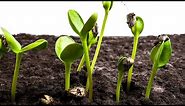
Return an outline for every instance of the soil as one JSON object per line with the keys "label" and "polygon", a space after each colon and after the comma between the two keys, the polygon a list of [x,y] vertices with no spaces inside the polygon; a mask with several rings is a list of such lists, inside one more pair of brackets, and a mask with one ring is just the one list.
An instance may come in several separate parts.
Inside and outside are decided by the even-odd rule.
{"label": "soil", "polygon": [[[15,54],[12,52],[8,52],[0,61],[0,105],[38,105],[42,104],[40,99],[46,95],[50,96],[55,100],[49,105],[116,105],[115,98],[115,92],[117,81],[117,76],[118,72],[117,67],[117,61],[120,55],[131,56],[133,40],[133,37],[124,36],[120,37],[116,36],[112,37],[104,37],[103,40],[100,52],[95,68],[93,75],[93,102],[91,103],[88,102],[88,94],[86,97],[78,98],[71,96],[67,95],[64,89],[64,65],[58,58],[55,53],[54,46],[55,48],[55,43],[58,37],[51,35],[33,35],[21,33],[13,36],[24,46],[38,39],[43,38],[48,41],[48,48],[40,51],[30,51],[24,54],[22,59],[17,85],[16,100],[15,104],[10,101],[11,91],[11,84],[12,80],[15,61]],[[139,39],[138,48],[135,61],[131,86],[131,89],[129,93],[126,92],[126,87],[127,73],[124,74],[124,78],[122,84],[120,95],[120,105],[145,105],[149,104],[156,105],[185,105],[185,54],[185,34],[179,35],[175,34],[173,35],[169,35],[170,39],[171,39],[173,52],[169,64],[159,70],[156,77],[155,77],[149,101],[144,101],[145,91],[150,75],[152,63],[149,57],[151,49],[157,39],[156,36],[148,35],[150,36],[141,36]],[[76,72],[77,67],[79,63],[80,59],[73,64],[72,63],[71,80],[71,87],[77,86],[81,86],[85,87],[86,83],[86,70],[85,65],[81,72]],[[95,46],[93,46],[90,52],[91,60],[95,50]],[[80,42],[79,37],[71,36],[75,41]]]}

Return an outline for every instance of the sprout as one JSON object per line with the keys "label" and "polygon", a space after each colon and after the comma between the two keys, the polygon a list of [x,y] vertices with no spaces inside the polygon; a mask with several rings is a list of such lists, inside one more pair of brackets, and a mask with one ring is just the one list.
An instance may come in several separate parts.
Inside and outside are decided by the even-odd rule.
{"label": "sprout", "polygon": [[81,57],[83,53],[83,49],[82,45],[81,45],[77,43],[75,43],[75,42],[71,37],[67,36],[62,36],[58,38],[55,44],[55,51],[59,59],[64,63],[65,67],[65,90],[68,91],[70,87],[70,78],[71,64],[77,59]]}
{"label": "sprout", "polygon": [[90,89],[89,90],[89,100],[92,101],[93,93],[93,86],[92,75],[92,71],[90,65],[89,50],[87,40],[89,33],[95,25],[98,17],[98,14],[97,13],[93,13],[90,17],[84,25],[84,23],[81,17],[78,13],[77,11],[73,10],[69,10],[68,12],[68,16],[69,22],[72,28],[80,37],[82,44],[84,52],[85,59],[88,73],[88,78],[87,83],[88,81],[90,86],[86,86],[86,90]]}
{"label": "sprout", "polygon": [[119,103],[120,93],[120,89],[123,77],[124,72],[127,72],[133,64],[134,62],[134,60],[133,59],[129,57],[129,58],[121,56],[118,61],[118,79],[116,91],[116,102]]}
{"label": "sprout", "polygon": [[[109,13],[110,9],[111,10],[113,3],[113,1],[104,1],[102,2],[105,12],[104,18],[103,22],[100,34],[97,45],[93,59],[91,65],[91,69],[93,73],[94,69],[94,68],[98,57],[101,46],[102,41],[105,28],[107,20]],[[90,80],[87,80],[87,82],[86,86],[89,86],[89,82],[88,81]]]}
{"label": "sprout", "polygon": [[171,57],[172,52],[171,43],[169,37],[166,35],[159,35],[158,38],[158,43],[152,48],[150,56],[151,59],[153,64],[151,75],[149,80],[148,85],[146,90],[145,99],[149,99],[150,93],[154,78],[157,73],[158,68],[160,68],[166,65],[169,61]]}
{"label": "sprout", "polygon": [[46,40],[42,39],[40,39],[24,47],[22,47],[18,41],[4,28],[1,28],[3,32],[6,39],[6,41],[8,44],[8,45],[12,51],[16,54],[16,61],[14,73],[13,78],[11,92],[11,99],[13,103],[15,100],[16,85],[19,72],[19,69],[21,61],[22,55],[26,52],[30,50],[38,50],[46,48],[48,43],[47,42]]}
{"label": "sprout", "polygon": [[[127,16],[127,23],[129,27],[130,28],[132,33],[133,33],[134,37],[134,41],[132,53],[132,59],[135,59],[136,54],[137,50],[137,48],[139,36],[143,30],[144,26],[144,22],[141,17],[137,16],[136,17],[134,13],[129,13]],[[127,90],[128,92],[130,88],[131,78],[132,78],[133,64],[132,66],[129,70],[128,72],[127,85]]]}

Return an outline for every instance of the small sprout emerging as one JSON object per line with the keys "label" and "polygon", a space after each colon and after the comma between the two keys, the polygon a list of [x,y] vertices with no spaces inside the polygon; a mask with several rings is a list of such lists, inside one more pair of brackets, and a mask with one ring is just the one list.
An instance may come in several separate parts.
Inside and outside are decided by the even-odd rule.
{"label": "small sprout emerging", "polygon": [[58,38],[55,45],[55,51],[58,57],[65,65],[65,90],[68,91],[70,87],[70,77],[71,65],[74,61],[82,56],[83,52],[83,48],[81,44],[75,43],[75,42],[71,37],[67,36],[62,36]]}
{"label": "small sprout emerging", "polygon": [[[138,40],[140,35],[143,30],[144,26],[144,22],[141,17],[137,16],[136,17],[134,13],[129,13],[127,16],[127,23],[129,27],[130,28],[132,33],[133,33],[134,37],[134,41],[132,53],[132,56],[131,56],[134,61],[136,54],[137,50]],[[129,69],[127,81],[127,93],[130,89],[130,85],[132,76],[133,66],[132,64],[132,67]]]}
{"label": "small sprout emerging", "polygon": [[43,96],[45,97],[40,99],[42,104],[49,105],[53,103],[54,101],[54,100],[51,96],[45,95]]}
{"label": "small sprout emerging", "polygon": [[169,37],[166,35],[162,35],[158,36],[158,43],[152,48],[150,56],[151,59],[153,64],[151,75],[149,80],[148,85],[146,90],[145,99],[149,99],[150,93],[152,86],[154,78],[157,73],[158,68],[160,68],[166,65],[169,61],[171,57],[172,52],[171,43]]}
{"label": "small sprout emerging", "polygon": [[90,86],[86,86],[87,91],[89,88],[89,100],[92,101],[93,93],[93,86],[92,75],[92,71],[90,66],[90,62],[89,51],[88,42],[89,32],[92,30],[96,23],[98,16],[98,14],[97,13],[93,13],[90,17],[85,24],[84,24],[82,19],[80,15],[76,12],[78,11],[73,10],[69,10],[68,12],[68,16],[69,22],[72,28],[80,37],[82,44],[84,52],[84,55],[86,63],[88,74],[88,78],[87,82],[91,83],[90,84]]}
{"label": "small sprout emerging", "polygon": [[128,71],[134,62],[134,60],[130,57],[126,58],[126,57],[121,56],[119,60],[118,61],[118,70],[127,71]]}
{"label": "small sprout emerging", "polygon": [[75,96],[76,97],[85,97],[86,96],[86,92],[85,88],[81,87],[75,87],[71,89],[70,88],[69,93]]}
{"label": "small sprout emerging", "polygon": [[14,73],[13,78],[11,92],[11,99],[13,103],[15,100],[15,96],[17,81],[18,76],[19,72],[19,69],[23,53],[24,53],[31,50],[40,50],[46,48],[48,43],[45,39],[40,39],[32,43],[27,45],[28,46],[22,47],[20,44],[5,28],[1,28],[4,34],[5,39],[6,37],[6,42],[7,42],[9,47],[16,55],[16,61]]}
{"label": "small sprout emerging", "polygon": [[127,72],[131,67],[134,63],[134,60],[132,58],[128,57],[129,58],[121,56],[118,61],[118,79],[116,91],[116,102],[119,103],[120,93],[120,89],[123,77],[124,72]]}

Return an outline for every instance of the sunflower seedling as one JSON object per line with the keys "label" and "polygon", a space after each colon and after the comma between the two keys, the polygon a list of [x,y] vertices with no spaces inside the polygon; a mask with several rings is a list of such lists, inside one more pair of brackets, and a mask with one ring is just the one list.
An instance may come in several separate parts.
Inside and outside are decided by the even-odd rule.
{"label": "sunflower seedling", "polygon": [[55,51],[58,58],[64,63],[65,67],[65,89],[67,92],[70,88],[70,78],[71,66],[74,61],[79,58],[83,55],[83,49],[82,45],[75,42],[71,37],[67,36],[62,36],[58,38],[55,44]]}
{"label": "sunflower seedling", "polygon": [[[129,13],[127,16],[127,23],[129,27],[130,28],[132,33],[134,36],[134,40],[132,54],[131,58],[134,60],[135,60],[135,58],[137,50],[138,40],[140,35],[144,28],[144,22],[142,18],[138,16],[134,16],[136,15],[133,13]],[[130,89],[130,85],[132,76],[133,66],[134,65],[132,65],[128,72],[127,83],[127,93]]]}
{"label": "sunflower seedling", "polygon": [[169,37],[166,35],[159,35],[158,37],[158,41],[152,49],[151,52],[150,57],[153,64],[152,70],[148,84],[146,90],[145,99],[148,100],[150,95],[151,88],[153,83],[154,78],[157,73],[158,68],[160,68],[166,65],[169,61],[171,57],[172,52],[171,43]]}
{"label": "sunflower seedling", "polygon": [[86,85],[86,90],[90,89],[89,90],[89,100],[92,101],[93,93],[93,84],[92,75],[92,71],[90,67],[90,60],[89,53],[88,44],[87,40],[89,33],[95,25],[98,17],[98,14],[97,13],[93,13],[90,17],[85,24],[84,24],[83,20],[77,11],[73,10],[69,10],[68,13],[68,17],[69,23],[76,34],[77,33],[80,37],[80,39],[82,43],[84,54],[86,64],[88,73],[88,80],[90,84],[90,85],[88,88]]}
{"label": "sunflower seedling", "polygon": [[26,52],[30,50],[40,50],[46,48],[48,43],[45,39],[40,39],[24,47],[22,47],[18,41],[4,28],[1,28],[3,32],[9,47],[16,55],[16,61],[14,73],[13,78],[11,92],[11,99],[13,103],[15,100],[15,96],[16,88],[17,80],[19,72],[20,62],[21,64],[22,55]]}
{"label": "sunflower seedling", "polygon": [[120,89],[123,77],[124,72],[127,72],[133,64],[134,62],[134,60],[133,59],[129,57],[129,58],[121,56],[118,61],[118,78],[116,92],[116,102],[119,103],[120,93]]}
{"label": "sunflower seedling", "polygon": [[[105,12],[105,13],[102,26],[100,34],[96,48],[93,59],[91,65],[91,69],[93,73],[94,69],[94,68],[98,57],[101,46],[102,41],[104,33],[105,28],[109,13],[113,5],[113,1],[104,1],[102,2]],[[89,80],[87,80],[86,86],[88,89],[89,85]]]}
{"label": "sunflower seedling", "polygon": [[103,37],[105,28],[109,13],[113,5],[113,1],[102,1],[103,7],[104,7],[105,13],[102,26],[100,34],[97,45],[94,56],[92,61],[91,68],[92,72],[94,69],[94,67],[97,60],[97,58],[99,54],[100,49]]}

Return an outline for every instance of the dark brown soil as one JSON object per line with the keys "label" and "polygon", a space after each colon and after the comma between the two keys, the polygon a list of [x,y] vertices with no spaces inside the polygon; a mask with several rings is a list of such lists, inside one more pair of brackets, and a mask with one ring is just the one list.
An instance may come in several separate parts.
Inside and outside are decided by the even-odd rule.
{"label": "dark brown soil", "polygon": [[[11,84],[12,80],[15,61],[15,54],[12,52],[7,53],[0,61],[0,105],[10,105],[14,104],[19,105],[37,105],[41,104],[40,99],[42,97],[46,94],[54,98],[53,105],[68,105],[66,104],[75,105],[115,105],[115,92],[117,81],[117,61],[119,56],[123,55],[127,56],[131,56],[132,48],[133,37],[104,37],[99,56],[96,64],[95,71],[93,75],[93,86],[94,90],[93,101],[92,103],[88,103],[88,96],[83,98],[76,98],[69,96],[67,96],[64,90],[64,65],[57,57],[55,53],[54,48],[57,37],[53,35],[32,35],[21,33],[23,34],[14,35],[17,40],[23,45],[26,45],[40,38],[45,38],[48,42],[48,48],[40,51],[31,51],[24,54],[22,60],[17,84],[16,103],[10,103],[11,89]],[[150,97],[150,101],[144,101],[145,91],[150,74],[152,66],[149,56],[154,43],[158,39],[154,36],[139,37],[139,41],[138,48],[134,67],[132,80],[131,89],[129,93],[125,92],[126,85],[126,81],[127,73],[124,74],[124,78],[122,84],[121,91],[120,104],[125,105],[141,105],[146,104],[159,105],[185,105],[185,39],[185,35],[170,35],[173,50],[172,57],[169,63],[163,68],[159,70],[155,79]],[[86,82],[86,69],[85,66],[80,73],[75,72],[79,63],[79,59],[72,65],[71,78],[71,87],[78,85],[85,86]],[[94,45],[91,50],[91,59],[94,54],[95,47]],[[72,37],[78,42],[79,42],[79,37]]]}

